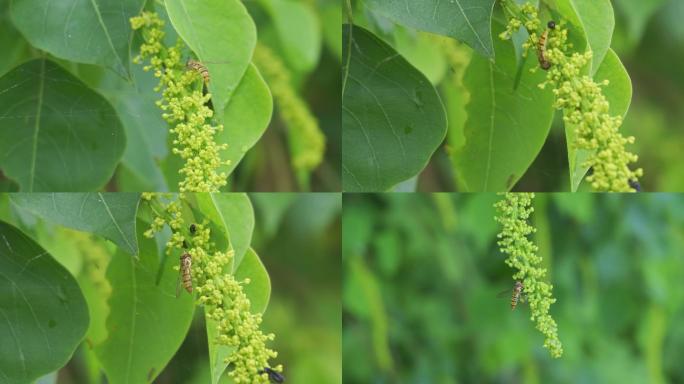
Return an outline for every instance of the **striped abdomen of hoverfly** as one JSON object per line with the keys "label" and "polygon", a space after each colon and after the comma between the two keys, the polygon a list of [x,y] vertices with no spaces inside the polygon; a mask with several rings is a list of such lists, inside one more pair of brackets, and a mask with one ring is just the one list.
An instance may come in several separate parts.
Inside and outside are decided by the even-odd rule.
{"label": "striped abdomen of hoverfly", "polygon": [[191,59],[187,61],[187,68],[191,70],[197,71],[202,77],[205,84],[208,84],[210,80],[210,77],[208,69],[201,62]]}
{"label": "striped abdomen of hoverfly", "polygon": [[515,309],[519,301],[522,294],[523,289],[523,285],[520,281],[516,281],[515,284],[512,294],[511,301],[511,310]]}
{"label": "striped abdomen of hoverfly", "polygon": [[192,285],[191,274],[192,258],[189,253],[184,253],[180,258],[180,270],[182,282],[183,287],[191,294],[193,289]]}
{"label": "striped abdomen of hoverfly", "polygon": [[548,28],[544,30],[544,31],[539,38],[537,45],[538,60],[541,68],[547,71],[551,66],[551,64],[546,57],[546,48],[549,32],[549,30],[555,29],[556,25],[554,21],[549,21],[547,25]]}

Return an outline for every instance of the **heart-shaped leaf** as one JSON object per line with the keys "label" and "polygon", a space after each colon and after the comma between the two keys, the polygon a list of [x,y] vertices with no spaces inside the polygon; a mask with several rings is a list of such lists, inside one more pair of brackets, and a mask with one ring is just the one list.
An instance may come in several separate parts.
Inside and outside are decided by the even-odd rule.
{"label": "heart-shaped leaf", "polygon": [[102,65],[114,69],[118,74],[129,75],[129,55],[132,32],[129,22],[130,18],[139,14],[145,2],[144,0],[63,0],[46,2],[42,0],[13,0],[10,7],[13,23],[34,47],[44,50],[57,57],[76,62]]}
{"label": "heart-shaped leaf", "polygon": [[126,252],[135,255],[139,252],[136,237],[135,219],[140,196],[138,193],[18,193],[11,195],[11,202],[15,205],[32,213],[48,221],[82,231],[90,232],[102,236],[118,245]]}
{"label": "heart-shaped leaf", "polygon": [[0,124],[0,167],[8,177],[18,182],[22,190],[29,192],[42,191],[86,191],[100,189],[110,178],[123,153],[126,141],[123,128],[115,111],[105,99],[53,62],[43,59],[37,59],[23,64],[0,78]]}
{"label": "heart-shaped leaf", "polygon": [[348,191],[388,191],[397,184],[418,174],[426,165],[446,134],[446,113],[437,92],[426,77],[413,67],[391,47],[362,27],[344,25],[344,37],[345,61],[350,64],[344,69],[342,117],[343,133],[343,190]]}
{"label": "heart-shaped leaf", "polygon": [[11,384],[31,383],[41,376],[58,369],[65,365],[84,336],[88,327],[88,309],[84,298],[75,279],[43,249],[31,239],[9,224],[0,221],[0,296],[0,377],[0,382]]}

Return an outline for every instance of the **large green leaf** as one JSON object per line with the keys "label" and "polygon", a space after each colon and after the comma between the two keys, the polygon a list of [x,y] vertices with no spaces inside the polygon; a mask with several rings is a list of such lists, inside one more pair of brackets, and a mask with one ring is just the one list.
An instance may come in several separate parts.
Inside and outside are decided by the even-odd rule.
{"label": "large green leaf", "polygon": [[18,193],[11,195],[11,202],[20,208],[24,209],[48,221],[79,230],[94,233],[114,242],[126,252],[135,255],[139,252],[136,237],[136,224],[135,220],[140,194],[135,193]]}
{"label": "large green leaf", "polygon": [[26,384],[31,383],[41,376],[64,366],[68,361],[85,334],[88,327],[88,310],[83,296],[74,278],[42,248],[27,236],[9,224],[0,221],[0,312],[0,382],[8,384]]}
{"label": "large green leaf", "polygon": [[529,70],[539,65],[532,54],[526,60],[522,70],[519,85],[515,86],[515,79],[518,66],[514,49],[512,43],[496,39],[494,44],[496,52],[496,63],[474,55],[466,71],[463,81],[470,94],[470,103],[465,107],[468,115],[464,129],[465,145],[453,155],[457,173],[468,191],[509,191],[526,171],[540,151],[548,134],[554,113],[552,105],[553,101],[552,92],[538,89],[538,84],[544,81],[545,73],[539,70],[533,73]]}
{"label": "large green leaf", "polygon": [[446,133],[446,113],[437,92],[426,78],[391,47],[362,27],[344,25],[344,36],[345,62],[350,63],[344,72],[342,113],[343,135],[343,189],[347,191],[385,191],[419,173],[427,164],[431,156],[443,140]]}
{"label": "large green leaf", "polygon": [[0,57],[0,76],[18,64],[24,57],[28,57],[29,53],[29,46],[26,41],[11,23],[9,15],[9,0],[0,0],[0,46],[3,50],[3,54]]}
{"label": "large green leaf", "polygon": [[0,167],[8,177],[15,180],[26,192],[43,191],[86,191],[101,188],[110,178],[124,150],[126,140],[122,126],[112,106],[103,98],[53,62],[43,59],[37,59],[21,65],[0,78],[0,124]]}
{"label": "large green leaf", "polygon": [[254,65],[251,63],[234,94],[224,111],[224,130],[217,135],[217,141],[228,145],[227,150],[221,153],[223,159],[230,160],[230,164],[224,166],[220,169],[228,174],[234,170],[245,155],[248,149],[252,148],[262,136],[268,126],[271,119],[273,108],[273,102],[269,88]]}
{"label": "large green leaf", "polygon": [[272,20],[285,58],[290,67],[299,72],[307,72],[314,68],[319,60],[322,36],[321,35],[321,27],[315,14],[309,5],[303,2],[288,0],[261,0],[260,2],[265,8]]}
{"label": "large green leaf", "polygon": [[[251,302],[251,313],[263,313],[267,308],[270,296],[271,285],[269,276],[262,262],[254,250],[250,248],[246,253],[242,262],[235,272],[235,277],[239,280],[250,279],[250,284],[245,286],[244,291]],[[215,341],[217,336],[216,329],[217,325],[214,320],[206,319],[206,323],[208,339],[212,384],[218,383],[227,366],[224,361],[235,349],[222,345],[217,345]]]}
{"label": "large green leaf", "polygon": [[[632,93],[632,87],[631,80],[626,69],[615,52],[610,48],[594,76],[594,80],[599,83],[605,80],[609,80],[609,85],[603,88],[604,95],[610,104],[609,113],[614,116],[625,116],[631,103]],[[592,155],[593,151],[579,150],[575,149],[575,127],[571,125],[566,125],[565,133],[568,150],[568,154],[571,183],[571,191],[576,192],[581,182],[588,171],[588,167],[583,166],[583,163]]]}
{"label": "large green leaf", "polygon": [[239,267],[246,252],[250,247],[255,221],[253,207],[247,195],[239,193],[220,193],[211,195],[213,202],[221,217],[226,230],[229,235],[230,241],[235,253],[235,261],[233,265],[233,270]]}
{"label": "large green leaf", "polygon": [[364,0],[369,7],[400,24],[413,28],[448,36],[463,41],[481,54],[490,58],[494,57],[494,51],[492,47],[491,24],[492,13],[495,0],[451,0],[447,1],[435,0]]}
{"label": "large green leaf", "polygon": [[[591,73],[594,74],[597,70],[607,52],[610,47],[615,22],[613,9],[610,0],[559,0],[553,4],[562,16],[570,22],[570,36],[580,34],[586,39],[587,46],[592,50],[593,54]],[[583,47],[577,47],[579,50]]]}
{"label": "large green leaf", "polygon": [[[190,326],[194,311],[193,297],[184,290],[176,298],[176,285],[179,273],[172,268],[180,263],[178,259],[161,265],[156,242],[152,239],[145,238],[142,233],[148,225],[139,221],[140,260],[115,254],[110,264],[106,275],[112,286],[112,291],[109,303],[111,310],[107,322],[108,337],[94,349],[110,383],[151,383],[158,374],[162,371],[181,345]],[[156,284],[158,269],[162,269],[161,280]]]}
{"label": "large green leaf", "polygon": [[209,87],[212,97],[213,105],[217,111],[223,110],[240,82],[251,61],[253,51],[256,44],[256,28],[253,21],[242,3],[238,0],[165,0],[166,6],[169,17],[176,31],[194,52],[207,68],[211,76]]}
{"label": "large green leaf", "polygon": [[30,0],[12,0],[10,9],[13,22],[32,45],[53,55],[71,61],[108,66],[123,75],[129,74],[129,55],[132,32],[129,22],[129,18],[140,13],[146,0],[62,0],[58,1]]}

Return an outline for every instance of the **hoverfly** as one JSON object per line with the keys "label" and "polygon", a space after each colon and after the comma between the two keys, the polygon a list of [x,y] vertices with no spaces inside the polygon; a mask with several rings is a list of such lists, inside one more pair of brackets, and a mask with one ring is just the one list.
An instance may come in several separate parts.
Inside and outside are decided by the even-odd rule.
{"label": "hoverfly", "polygon": [[177,283],[176,293],[176,297],[180,297],[180,291],[181,283],[186,290],[191,294],[193,289],[192,284],[191,268],[192,264],[192,256],[188,253],[183,253],[180,257],[180,266],[179,275]]}
{"label": "hoverfly", "polygon": [[186,65],[189,70],[193,70],[199,73],[202,77],[205,84],[208,84],[210,80],[210,75],[208,70],[205,65],[198,61],[193,59],[189,59]]}
{"label": "hoverfly", "polygon": [[524,290],[524,286],[522,282],[516,281],[512,289],[507,289],[499,293],[496,297],[502,297],[511,293],[511,310],[514,310],[519,302],[525,303],[526,297]]}
{"label": "hoverfly", "polygon": [[263,370],[259,370],[259,374],[264,374],[264,373],[268,374],[269,379],[271,382],[278,383],[284,383],[285,379],[285,377],[280,373],[269,367],[264,367]]}
{"label": "hoverfly", "polygon": [[538,60],[540,64],[540,66],[543,70],[547,70],[551,67],[551,63],[547,59],[545,54],[549,31],[555,29],[556,25],[555,21],[549,21],[547,25],[548,28],[544,30],[544,31],[539,38],[537,45]]}

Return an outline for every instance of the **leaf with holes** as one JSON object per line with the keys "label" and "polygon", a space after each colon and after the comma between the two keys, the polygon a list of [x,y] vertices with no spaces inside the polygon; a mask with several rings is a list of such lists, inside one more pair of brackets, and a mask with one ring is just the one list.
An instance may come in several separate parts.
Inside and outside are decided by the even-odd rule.
{"label": "leaf with holes", "polygon": [[75,279],[43,249],[31,239],[9,224],[0,220],[0,296],[0,377],[0,382],[8,384],[27,384],[35,381],[38,377],[58,369],[66,364],[85,335],[89,321],[86,303]]}
{"label": "leaf with holes", "polygon": [[[529,72],[532,68],[539,65],[533,55],[528,56],[522,69],[519,84],[516,85],[515,75],[518,66],[513,46],[510,42],[498,40],[494,44],[496,51],[496,62],[492,62],[478,56],[474,56],[466,71],[463,81],[470,94],[470,102],[466,105],[467,118],[464,129],[465,145],[454,154],[455,170],[467,191],[493,191],[497,192],[510,190],[530,166],[540,151],[549,132],[554,112],[553,105],[553,95],[549,90],[543,91],[537,87],[545,78],[543,71]],[[498,25],[498,32],[502,31],[502,26]]]}
{"label": "leaf with holes", "polygon": [[[119,254],[113,257],[107,272],[107,278],[111,282],[112,292],[109,300],[110,314],[107,320],[107,338],[94,348],[110,383],[151,383],[171,359],[182,343],[190,326],[194,311],[194,301],[191,295],[183,290],[180,297],[176,297],[176,287],[178,272],[172,268],[179,264],[178,253],[174,254],[175,258],[165,258],[165,263],[160,265],[161,258],[154,240],[145,238],[141,232],[150,225],[143,222],[138,222],[138,236],[140,244],[140,256],[139,260]],[[161,271],[161,280],[157,283],[158,271]]]}
{"label": "leaf with holes", "polygon": [[166,0],[165,3],[170,20],[177,32],[207,68],[211,77],[209,84],[209,89],[212,95],[213,104],[216,110],[223,110],[238,86],[251,61],[253,51],[256,44],[256,28],[252,19],[243,4],[237,0]]}
{"label": "leaf with holes", "polygon": [[343,190],[348,191],[385,191],[419,173],[426,165],[446,134],[446,113],[437,92],[426,77],[413,67],[391,47],[368,31],[360,27],[344,25],[344,37],[345,61],[350,64],[344,69],[342,117],[343,133]]}
{"label": "leaf with holes", "polygon": [[116,244],[129,254],[137,255],[138,251],[136,236],[135,220],[140,194],[135,193],[19,193],[11,195],[11,201],[14,205],[48,221],[82,231],[90,232],[104,237]]}
{"label": "leaf with holes", "polygon": [[366,4],[372,9],[402,25],[416,29],[448,36],[462,41],[470,46],[483,56],[491,58],[495,55],[492,45],[491,22],[495,0],[451,0],[447,1],[437,0],[365,0]]}
{"label": "leaf with holes", "polygon": [[43,59],[37,59],[23,64],[0,78],[0,167],[7,176],[17,182],[23,191],[31,192],[42,191],[86,191],[99,189],[108,181],[123,153],[126,141],[124,131],[115,111],[105,99],[53,62]]}
{"label": "leaf with holes", "polygon": [[12,0],[10,10],[13,23],[33,46],[46,51],[57,57],[81,63],[96,64],[109,67],[121,75],[128,76],[130,43],[133,34],[129,22],[130,18],[140,13],[145,2],[144,0],[62,0],[58,1],[30,0]]}

